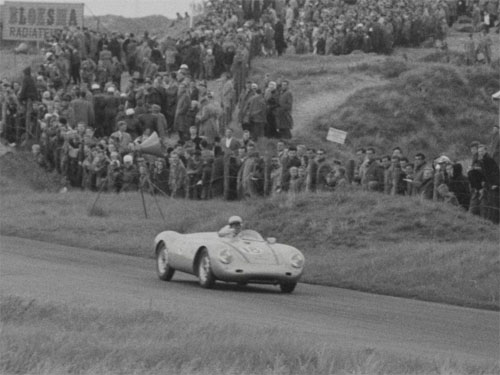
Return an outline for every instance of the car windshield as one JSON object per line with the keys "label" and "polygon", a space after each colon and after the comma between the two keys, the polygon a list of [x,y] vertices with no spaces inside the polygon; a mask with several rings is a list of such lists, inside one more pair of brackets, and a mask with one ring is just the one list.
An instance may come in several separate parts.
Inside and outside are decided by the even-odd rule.
{"label": "car windshield", "polygon": [[253,230],[243,230],[238,234],[238,238],[242,239],[243,240],[258,241],[263,242],[264,240],[261,235],[257,232]]}

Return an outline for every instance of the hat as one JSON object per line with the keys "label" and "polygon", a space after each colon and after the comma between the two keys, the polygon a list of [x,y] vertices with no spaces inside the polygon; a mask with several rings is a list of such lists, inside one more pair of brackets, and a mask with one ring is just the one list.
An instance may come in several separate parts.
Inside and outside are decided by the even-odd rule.
{"label": "hat", "polygon": [[130,155],[125,155],[123,159],[124,163],[128,162],[132,163],[130,162],[133,162],[133,157]]}
{"label": "hat", "polygon": [[471,141],[470,147],[475,147],[479,146],[479,141],[473,141],[472,143]]}
{"label": "hat", "polygon": [[100,89],[100,85],[98,84],[92,84],[91,88],[92,90],[96,90]]}
{"label": "hat", "polygon": [[50,99],[51,95],[49,91],[45,91],[42,95],[42,98],[45,99]]}
{"label": "hat", "polygon": [[132,108],[130,108],[126,110],[125,113],[128,116],[134,115],[135,114],[135,110]]}
{"label": "hat", "polygon": [[111,86],[107,88],[107,92],[109,93],[113,93],[115,92],[115,88],[112,86]]}
{"label": "hat", "polygon": [[251,86],[251,88],[255,90],[258,89],[258,85],[256,83],[252,83]]}
{"label": "hat", "polygon": [[180,67],[180,69],[183,69],[188,70],[189,69],[187,64],[182,64]]}
{"label": "hat", "polygon": [[439,157],[435,160],[437,164],[445,163],[451,163],[451,160],[446,156],[443,155]]}
{"label": "hat", "polygon": [[151,107],[152,111],[153,110],[159,111],[161,108],[159,105],[155,104],[154,103]]}
{"label": "hat", "polygon": [[237,216],[231,216],[228,221],[228,223],[229,225],[238,223],[241,224],[242,222],[242,221],[241,217]]}

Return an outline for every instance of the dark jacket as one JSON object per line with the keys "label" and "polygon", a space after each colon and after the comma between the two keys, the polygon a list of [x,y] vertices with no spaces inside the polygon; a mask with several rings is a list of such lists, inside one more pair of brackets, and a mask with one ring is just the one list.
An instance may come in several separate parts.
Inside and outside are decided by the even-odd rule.
{"label": "dark jacket", "polygon": [[277,127],[279,129],[292,129],[293,127],[292,109],[293,101],[293,97],[290,91],[286,90],[286,91],[282,92],[279,98],[279,106],[276,111]]}
{"label": "dark jacket", "polygon": [[468,179],[463,175],[463,166],[459,163],[453,164],[453,175],[449,177],[448,184],[449,190],[454,193],[459,203],[464,209],[468,210],[470,201],[470,187]]}
{"label": "dark jacket", "polygon": [[25,101],[29,99],[33,100],[37,100],[38,96],[38,92],[37,90],[35,81],[31,75],[31,69],[32,68],[28,67],[23,70],[24,76],[19,96],[20,101]]}

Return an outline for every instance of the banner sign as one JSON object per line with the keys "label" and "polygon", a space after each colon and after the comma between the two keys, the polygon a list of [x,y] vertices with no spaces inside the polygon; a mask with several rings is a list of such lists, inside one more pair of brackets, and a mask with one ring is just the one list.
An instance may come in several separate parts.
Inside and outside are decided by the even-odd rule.
{"label": "banner sign", "polygon": [[73,29],[77,27],[83,28],[84,10],[84,4],[27,2],[16,2],[6,1],[3,7],[3,23],[2,36],[4,40],[33,41],[43,41],[51,36],[55,31],[67,28]]}
{"label": "banner sign", "polygon": [[326,138],[329,141],[341,144],[344,144],[347,136],[347,132],[330,127]]}

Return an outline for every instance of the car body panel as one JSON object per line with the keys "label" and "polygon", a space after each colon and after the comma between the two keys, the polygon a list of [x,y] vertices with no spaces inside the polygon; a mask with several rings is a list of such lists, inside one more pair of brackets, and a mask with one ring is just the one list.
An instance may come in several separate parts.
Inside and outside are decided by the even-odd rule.
{"label": "car body panel", "polygon": [[[196,263],[197,257],[203,249],[207,250],[211,261],[212,271],[218,280],[230,282],[274,284],[297,282],[301,277],[303,270],[303,265],[298,268],[292,266],[290,258],[298,253],[303,260],[303,254],[294,247],[278,243],[270,243],[262,238],[256,231],[243,231],[239,237],[219,237],[216,232],[209,232],[186,234],[182,234],[172,231],[164,231],[157,235],[154,242],[155,250],[160,242],[164,242],[169,252],[169,262],[172,267],[180,271],[196,275]],[[227,264],[221,261],[220,256],[221,251],[231,254],[231,262]]]}

